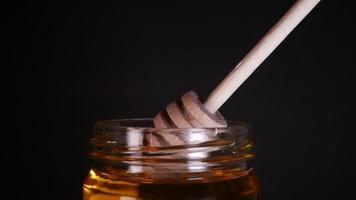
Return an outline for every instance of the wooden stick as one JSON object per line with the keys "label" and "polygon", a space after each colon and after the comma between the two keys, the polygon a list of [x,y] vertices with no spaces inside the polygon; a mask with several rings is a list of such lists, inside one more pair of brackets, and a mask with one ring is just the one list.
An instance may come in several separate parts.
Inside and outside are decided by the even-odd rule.
{"label": "wooden stick", "polygon": [[285,14],[265,35],[256,45],[240,62],[232,71],[213,91],[209,96],[207,100],[204,104],[205,108],[212,113],[215,113],[227,100],[234,92],[253,72],[275,49],[302,20],[318,3],[321,0],[298,0]]}

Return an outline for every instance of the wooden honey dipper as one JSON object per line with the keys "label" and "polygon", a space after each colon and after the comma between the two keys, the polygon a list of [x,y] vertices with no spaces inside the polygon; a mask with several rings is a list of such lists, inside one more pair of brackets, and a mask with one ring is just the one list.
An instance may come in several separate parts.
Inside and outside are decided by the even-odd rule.
{"label": "wooden honey dipper", "polygon": [[[276,48],[287,36],[302,20],[318,3],[321,0],[297,0],[294,4],[285,14],[263,37],[255,46],[239,63],[232,71],[213,91],[209,96],[207,100],[203,103],[199,100],[198,96],[195,92],[191,91],[184,94],[179,101],[170,103],[165,110],[158,113],[154,118],[154,124],[156,128],[198,128],[225,127],[227,126],[227,122],[218,110],[237,89],[253,72]],[[176,141],[170,143],[178,143]],[[167,138],[168,142],[171,141]]]}

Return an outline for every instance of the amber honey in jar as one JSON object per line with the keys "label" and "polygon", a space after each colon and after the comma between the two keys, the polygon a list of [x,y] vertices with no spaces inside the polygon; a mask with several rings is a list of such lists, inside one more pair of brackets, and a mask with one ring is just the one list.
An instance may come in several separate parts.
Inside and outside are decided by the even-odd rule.
{"label": "amber honey in jar", "polygon": [[248,137],[249,124],[238,122],[229,122],[228,128],[220,128],[158,129],[153,128],[152,119],[125,119],[123,120],[111,120],[96,122],[91,142],[93,149],[90,154],[93,164],[83,184],[83,200],[90,200],[255,200],[259,199],[259,184],[253,169],[249,166],[248,161],[255,157],[251,151],[252,145]]}

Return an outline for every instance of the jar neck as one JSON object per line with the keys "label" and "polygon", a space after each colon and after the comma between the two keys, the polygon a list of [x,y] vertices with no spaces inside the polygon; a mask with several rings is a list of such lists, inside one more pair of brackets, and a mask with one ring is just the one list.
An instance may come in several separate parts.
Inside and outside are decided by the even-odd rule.
{"label": "jar neck", "polygon": [[[91,142],[94,148],[90,154],[90,156],[94,162],[94,170],[102,175],[112,179],[119,178],[122,180],[127,179],[131,181],[136,180],[142,182],[157,182],[157,180],[167,182],[181,180],[185,182],[206,181],[212,181],[224,179],[229,179],[247,174],[251,169],[248,165],[248,161],[255,156],[251,153],[252,145],[247,137],[248,129],[248,125],[244,123],[238,122],[231,123],[229,127],[225,128],[193,129],[163,129],[129,127],[123,128],[123,125],[119,126],[114,129],[112,125],[113,121],[100,122],[105,124],[105,130],[103,124],[97,124]],[[158,135],[163,138],[180,137],[184,144],[174,145],[155,144],[151,142],[153,137]],[[107,123],[112,124],[109,127]],[[121,121],[116,123],[124,123]]]}

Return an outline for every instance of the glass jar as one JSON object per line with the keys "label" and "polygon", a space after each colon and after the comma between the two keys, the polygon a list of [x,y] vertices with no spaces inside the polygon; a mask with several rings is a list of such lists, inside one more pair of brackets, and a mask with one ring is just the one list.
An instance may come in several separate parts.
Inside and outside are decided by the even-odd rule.
{"label": "glass jar", "polygon": [[225,128],[155,129],[151,119],[124,119],[122,120],[111,120],[96,122],[91,143],[94,148],[90,154],[93,164],[83,185],[83,200],[191,200],[254,200],[259,199],[259,184],[253,169],[248,165],[248,161],[255,157],[251,151],[252,145],[248,138],[249,125],[241,122],[229,122],[229,126]]}

